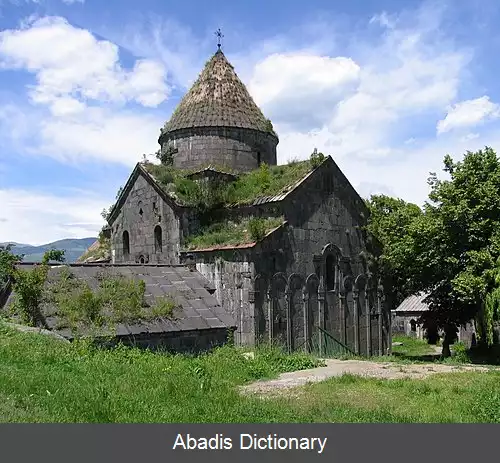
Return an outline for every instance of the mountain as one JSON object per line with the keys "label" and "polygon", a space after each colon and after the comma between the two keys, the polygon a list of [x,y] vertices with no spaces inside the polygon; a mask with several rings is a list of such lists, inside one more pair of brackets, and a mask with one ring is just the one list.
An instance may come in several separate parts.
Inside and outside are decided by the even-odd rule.
{"label": "mountain", "polygon": [[[12,249],[13,253],[24,255],[23,262],[40,262],[46,252],[52,249],[63,250],[65,251],[65,262],[72,263],[76,261],[97,239],[96,237],[88,237],[90,238],[74,239],[65,239],[38,246],[35,246],[27,244],[21,244],[15,243]],[[0,243],[0,245],[4,244],[8,243]]]}

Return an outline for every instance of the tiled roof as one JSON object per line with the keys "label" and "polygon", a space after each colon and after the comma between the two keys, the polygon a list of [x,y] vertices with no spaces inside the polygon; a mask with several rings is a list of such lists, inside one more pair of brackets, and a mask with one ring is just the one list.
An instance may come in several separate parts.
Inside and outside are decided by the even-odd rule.
{"label": "tiled roof", "polygon": [[408,312],[424,312],[430,310],[427,304],[422,301],[429,295],[426,293],[422,293],[418,295],[413,295],[405,299],[393,312],[399,313]]}
{"label": "tiled roof", "polygon": [[[142,280],[146,283],[145,299],[148,304],[154,303],[155,299],[160,297],[169,296],[175,300],[179,306],[175,311],[172,318],[160,318],[150,321],[139,322],[134,324],[120,324],[116,326],[116,336],[122,336],[168,332],[199,330],[215,328],[231,328],[235,327],[234,319],[224,310],[219,302],[212,293],[216,290],[212,284],[197,271],[181,265],[137,265],[69,264],[70,269],[76,278],[85,280],[93,290],[98,287],[98,278],[104,271],[108,275],[123,276],[137,280]],[[57,330],[58,320],[55,307],[46,304],[42,309],[49,328],[68,338],[72,337],[69,330]],[[56,280],[65,266],[60,265],[50,268],[48,278],[48,284]],[[13,300],[13,293],[6,302],[4,310],[8,309]],[[24,268],[34,264],[22,264]]]}
{"label": "tiled roof", "polygon": [[202,127],[234,127],[251,129],[266,132],[274,133],[268,121],[255,103],[245,86],[238,77],[233,68],[223,53],[219,49],[208,62],[198,78],[173,113],[170,120],[164,126],[163,133],[187,128]]}

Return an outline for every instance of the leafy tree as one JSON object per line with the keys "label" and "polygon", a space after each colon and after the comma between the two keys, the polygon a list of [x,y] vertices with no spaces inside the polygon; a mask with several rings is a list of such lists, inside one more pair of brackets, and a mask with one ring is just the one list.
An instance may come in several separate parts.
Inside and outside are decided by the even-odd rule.
{"label": "leafy tree", "polygon": [[431,188],[429,199],[424,208],[424,214],[421,219],[414,222],[409,232],[408,245],[403,261],[410,265],[408,271],[413,291],[429,291],[427,302],[431,310],[423,316],[424,325],[435,324],[444,330],[443,355],[449,355],[449,344],[455,339],[458,328],[475,319],[479,321],[479,332],[481,343],[488,344],[492,339],[492,326],[500,305],[500,274],[500,163],[495,152],[490,147],[475,152],[467,152],[461,162],[454,162],[448,154],[444,159],[444,170],[450,177],[446,180],[440,180],[432,173],[428,182]]}
{"label": "leafy tree", "polygon": [[411,294],[412,287],[411,280],[411,272],[407,271],[411,264],[413,244],[410,232],[412,226],[423,216],[423,212],[417,205],[406,202],[402,200],[384,195],[372,195],[366,203],[370,212],[368,223],[366,228],[369,248],[371,252],[369,265],[382,279],[386,293],[386,298],[390,307],[395,307]]}

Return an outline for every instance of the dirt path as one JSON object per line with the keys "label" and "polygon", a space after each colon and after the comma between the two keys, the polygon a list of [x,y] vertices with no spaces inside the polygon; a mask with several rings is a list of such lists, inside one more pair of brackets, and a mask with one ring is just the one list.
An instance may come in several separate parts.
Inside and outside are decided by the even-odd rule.
{"label": "dirt path", "polygon": [[486,371],[490,368],[471,365],[460,366],[441,364],[411,364],[381,363],[359,360],[347,360],[325,359],[326,366],[317,368],[281,374],[277,379],[260,381],[242,387],[242,392],[247,393],[267,394],[301,386],[311,383],[322,381],[332,377],[342,376],[344,374],[351,374],[382,379],[400,379],[404,378],[421,379],[433,374],[466,371]]}

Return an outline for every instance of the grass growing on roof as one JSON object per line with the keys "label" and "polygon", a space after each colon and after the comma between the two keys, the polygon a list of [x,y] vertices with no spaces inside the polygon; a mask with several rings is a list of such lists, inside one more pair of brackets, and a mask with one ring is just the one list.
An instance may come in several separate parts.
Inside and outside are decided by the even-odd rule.
{"label": "grass growing on roof", "polygon": [[107,275],[103,274],[98,277],[99,283],[97,288],[93,290],[86,281],[77,278],[67,266],[60,270],[59,276],[47,284],[44,297],[49,304],[54,305],[59,319],[59,328],[69,328],[75,332],[82,328],[95,328],[110,327],[118,323],[131,323],[139,321],[152,320],[159,317],[171,318],[177,303],[169,297],[157,298],[152,306],[148,305],[145,300],[145,281],[128,279],[119,275]]}
{"label": "grass growing on roof", "polygon": [[282,217],[278,218],[249,218],[236,222],[229,221],[213,223],[201,229],[199,233],[195,235],[188,236],[185,243],[186,249],[199,249],[216,246],[226,246],[233,245],[233,246],[255,242],[263,238],[268,232],[281,225],[284,219]]}
{"label": "grass growing on roof", "polygon": [[[221,207],[234,204],[248,204],[261,197],[278,195],[306,176],[316,165],[309,160],[304,161],[292,161],[285,165],[271,166],[263,164],[256,170],[246,173],[240,174],[237,180],[228,184],[220,183],[200,184],[186,177],[191,171],[176,169],[170,166],[148,163],[144,165],[147,171],[152,174],[168,193],[174,195],[183,205],[195,207],[200,206],[205,208],[216,207]],[[211,191],[206,191],[207,187]]]}

